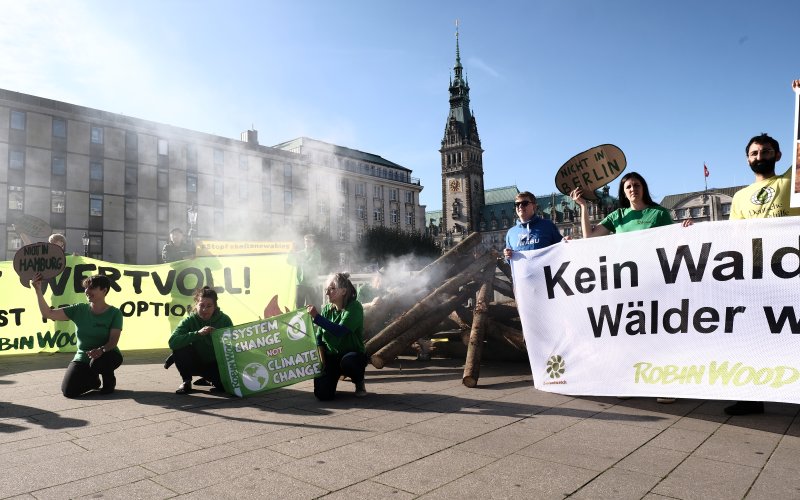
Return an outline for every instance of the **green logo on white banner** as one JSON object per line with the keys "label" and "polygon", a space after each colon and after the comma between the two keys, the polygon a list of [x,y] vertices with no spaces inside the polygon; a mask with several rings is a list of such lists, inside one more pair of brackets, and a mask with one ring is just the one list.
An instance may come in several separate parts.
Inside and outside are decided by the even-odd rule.
{"label": "green logo on white banner", "polygon": [[565,370],[565,362],[561,355],[554,355],[549,358],[547,362],[547,366],[546,370],[550,377],[551,378],[560,378],[560,376],[564,374]]}

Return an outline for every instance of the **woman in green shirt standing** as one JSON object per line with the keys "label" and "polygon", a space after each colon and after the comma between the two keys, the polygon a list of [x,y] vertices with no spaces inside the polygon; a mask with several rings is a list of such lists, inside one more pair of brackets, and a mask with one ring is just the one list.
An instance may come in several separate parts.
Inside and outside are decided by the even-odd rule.
{"label": "woman in green shirt standing", "polygon": [[41,287],[42,281],[42,274],[36,274],[32,282],[38,301],[39,308],[43,317],[56,321],[65,321],[70,320],[76,325],[77,351],[64,376],[61,387],[64,397],[73,398],[92,390],[99,389],[101,394],[109,394],[114,391],[116,383],[114,372],[123,362],[123,358],[117,346],[121,334],[123,319],[120,310],[106,303],[106,296],[110,289],[110,281],[106,276],[96,275],[84,279],[82,283],[88,303],[77,304],[58,309],[51,309],[43,296]]}
{"label": "woman in green shirt standing", "polygon": [[307,306],[307,310],[313,321],[318,326],[317,343],[323,353],[324,366],[322,375],[314,379],[314,395],[321,400],[329,400],[334,399],[339,378],[344,375],[350,378],[355,385],[355,396],[363,396],[367,394],[364,381],[364,375],[367,362],[363,337],[363,307],[357,299],[357,293],[347,273],[336,273],[328,281],[325,292],[329,302],[324,305],[321,313],[312,305]]}
{"label": "woman in green shirt standing", "polygon": [[[673,221],[669,211],[652,200],[647,183],[643,177],[636,172],[631,172],[622,177],[619,185],[618,200],[621,207],[608,215],[593,228],[590,224],[586,201],[582,196],[583,190],[579,187],[572,191],[571,196],[576,203],[581,206],[581,226],[584,238],[588,238],[616,233],[629,232],[671,225]],[[657,398],[658,403],[673,403],[675,398]],[[692,225],[691,218],[683,222],[684,227]]]}

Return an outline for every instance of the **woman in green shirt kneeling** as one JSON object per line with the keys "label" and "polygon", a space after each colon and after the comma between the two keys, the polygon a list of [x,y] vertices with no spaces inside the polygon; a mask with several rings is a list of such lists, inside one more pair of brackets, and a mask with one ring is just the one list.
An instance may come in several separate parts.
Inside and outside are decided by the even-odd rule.
{"label": "woman in green shirt kneeling", "polygon": [[363,396],[367,394],[364,381],[364,375],[367,362],[363,337],[363,307],[357,299],[357,293],[347,273],[336,273],[328,281],[325,292],[330,302],[324,305],[321,313],[312,305],[307,306],[307,310],[313,321],[318,326],[317,343],[323,353],[324,366],[322,375],[314,379],[314,394],[320,400],[332,400],[335,396],[339,377],[344,375],[350,378],[355,385],[355,396]]}
{"label": "woman in green shirt kneeling", "polygon": [[100,389],[101,394],[111,394],[117,385],[114,371],[123,363],[123,358],[117,346],[122,330],[123,318],[120,310],[106,303],[105,299],[110,289],[110,281],[106,276],[96,275],[84,279],[82,283],[88,303],[75,304],[58,309],[51,309],[45,300],[41,289],[42,279],[41,274],[36,274],[32,282],[38,301],[39,308],[43,317],[56,321],[65,321],[70,320],[76,325],[77,351],[64,376],[61,387],[64,397],[73,398],[92,390]]}

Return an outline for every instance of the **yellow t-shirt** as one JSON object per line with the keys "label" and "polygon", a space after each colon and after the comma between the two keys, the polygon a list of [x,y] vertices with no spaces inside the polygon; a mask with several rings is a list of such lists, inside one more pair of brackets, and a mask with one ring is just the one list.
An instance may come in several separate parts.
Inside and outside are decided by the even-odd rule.
{"label": "yellow t-shirt", "polygon": [[738,191],[734,195],[731,208],[730,220],[790,216],[800,216],[800,207],[790,208],[789,203],[792,190],[791,179],[791,167],[782,175],[777,175],[765,180],[754,183]]}

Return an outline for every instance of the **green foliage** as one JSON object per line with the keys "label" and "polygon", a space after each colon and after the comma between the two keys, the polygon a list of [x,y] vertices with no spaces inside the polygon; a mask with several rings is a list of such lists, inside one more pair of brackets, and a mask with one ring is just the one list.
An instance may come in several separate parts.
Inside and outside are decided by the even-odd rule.
{"label": "green foliage", "polygon": [[433,237],[421,232],[405,232],[399,229],[378,226],[365,229],[361,241],[361,248],[367,261],[377,261],[382,267],[389,258],[411,255],[428,260],[432,260],[441,256],[441,249]]}

